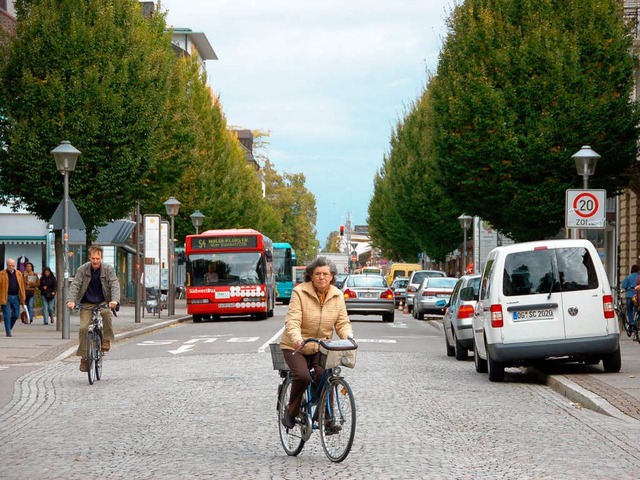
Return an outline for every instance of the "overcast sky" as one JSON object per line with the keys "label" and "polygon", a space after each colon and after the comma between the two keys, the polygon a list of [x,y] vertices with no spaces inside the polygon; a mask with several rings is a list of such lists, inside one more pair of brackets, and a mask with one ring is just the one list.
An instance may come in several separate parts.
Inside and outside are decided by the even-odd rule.
{"label": "overcast sky", "polygon": [[322,248],[329,233],[344,224],[348,214],[353,225],[366,224],[368,205],[373,192],[373,178],[389,148],[390,132],[407,107],[421,93],[429,72],[434,72],[445,32],[445,21],[451,10],[452,0],[326,0],[319,2],[295,0],[164,0],[162,8],[168,11],[168,25],[205,33],[220,60],[207,62],[208,82],[220,98],[229,126],[270,131],[269,159],[280,173],[304,173],[307,187],[317,198],[317,237]]}

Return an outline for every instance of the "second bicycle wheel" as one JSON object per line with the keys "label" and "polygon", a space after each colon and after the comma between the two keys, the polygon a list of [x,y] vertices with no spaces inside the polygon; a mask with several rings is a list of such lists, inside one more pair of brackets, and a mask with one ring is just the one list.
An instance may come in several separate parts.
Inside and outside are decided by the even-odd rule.
{"label": "second bicycle wheel", "polygon": [[330,380],[330,384],[323,391],[318,405],[319,411],[319,428],[323,450],[328,458],[334,462],[342,462],[349,453],[353,443],[356,425],[356,407],[352,390],[344,378],[335,378]]}
{"label": "second bicycle wheel", "polygon": [[87,371],[89,383],[93,385],[96,378],[95,362],[96,358],[94,336],[94,332],[88,332],[87,337],[87,358],[86,358],[88,370]]}
{"label": "second bicycle wheel", "polygon": [[282,423],[283,414],[289,402],[291,389],[291,378],[287,378],[284,382],[281,389],[278,405],[278,415],[277,415],[279,434],[282,445],[288,456],[297,456],[301,451],[305,443],[301,436],[300,427],[297,423],[292,429],[286,428]]}

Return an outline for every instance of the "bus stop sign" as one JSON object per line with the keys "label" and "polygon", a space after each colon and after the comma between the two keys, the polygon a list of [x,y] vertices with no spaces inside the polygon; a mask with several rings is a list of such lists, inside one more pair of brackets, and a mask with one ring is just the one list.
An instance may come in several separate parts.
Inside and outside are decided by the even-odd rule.
{"label": "bus stop sign", "polygon": [[566,228],[591,229],[603,229],[606,225],[606,190],[588,190],[566,189]]}

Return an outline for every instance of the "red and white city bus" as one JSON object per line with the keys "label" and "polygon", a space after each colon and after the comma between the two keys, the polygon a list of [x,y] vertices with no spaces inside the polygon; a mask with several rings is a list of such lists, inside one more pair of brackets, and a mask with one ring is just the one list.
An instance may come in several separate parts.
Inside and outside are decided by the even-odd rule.
{"label": "red and white city bus", "polygon": [[195,323],[207,318],[217,319],[222,316],[243,316],[250,315],[258,319],[264,319],[273,316],[275,303],[275,279],[273,267],[273,247],[270,239],[258,231],[251,229],[231,229],[227,230],[209,230],[197,235],[186,236],[187,275],[186,296],[188,313],[192,315]]}

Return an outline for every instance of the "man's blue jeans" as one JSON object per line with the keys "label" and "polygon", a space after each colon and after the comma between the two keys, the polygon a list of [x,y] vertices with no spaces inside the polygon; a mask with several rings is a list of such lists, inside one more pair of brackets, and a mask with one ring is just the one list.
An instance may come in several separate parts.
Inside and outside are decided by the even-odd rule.
{"label": "man's blue jeans", "polygon": [[2,310],[4,319],[5,331],[7,335],[11,335],[11,331],[16,322],[20,314],[20,310],[19,295],[9,295],[8,298],[7,304],[2,306]]}
{"label": "man's blue jeans", "polygon": [[633,303],[632,297],[627,297],[626,299],[627,313],[627,319],[630,325],[635,325],[636,321],[635,315],[636,309],[635,305]]}
{"label": "man's blue jeans", "polygon": [[33,319],[34,313],[35,295],[31,295],[33,296],[27,296],[26,299],[26,305],[29,315],[29,322],[32,323],[34,318]]}

